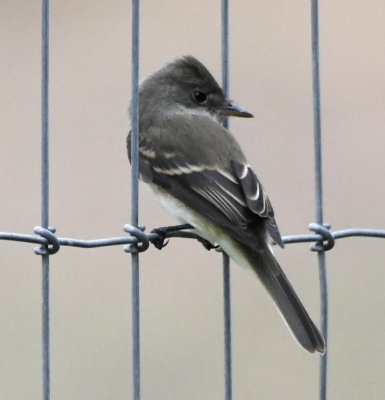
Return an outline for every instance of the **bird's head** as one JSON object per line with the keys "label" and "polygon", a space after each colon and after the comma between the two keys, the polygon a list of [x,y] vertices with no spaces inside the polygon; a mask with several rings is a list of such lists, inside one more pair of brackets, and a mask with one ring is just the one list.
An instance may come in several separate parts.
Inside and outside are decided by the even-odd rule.
{"label": "bird's head", "polygon": [[207,112],[220,121],[227,116],[252,117],[253,115],[226,98],[221,88],[205,66],[192,56],[187,56],[176,60],[168,64],[150,76],[141,84],[140,91],[140,108],[145,112],[155,112],[162,109],[166,111],[178,108],[183,110],[197,112]]}

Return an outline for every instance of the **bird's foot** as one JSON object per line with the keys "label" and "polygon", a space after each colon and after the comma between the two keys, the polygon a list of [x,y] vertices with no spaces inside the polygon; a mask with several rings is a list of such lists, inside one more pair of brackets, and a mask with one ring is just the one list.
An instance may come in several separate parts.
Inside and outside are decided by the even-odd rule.
{"label": "bird's foot", "polygon": [[219,245],[214,245],[210,242],[207,240],[203,238],[198,238],[197,240],[204,246],[206,250],[218,249],[219,247]]}
{"label": "bird's foot", "polygon": [[[187,229],[194,229],[190,224],[183,224],[181,225],[169,226],[156,228],[151,231],[151,233],[155,233],[157,236],[149,241],[156,247],[156,248],[160,250],[166,246],[170,242],[166,239],[170,233],[176,232]],[[210,242],[202,237],[198,237],[197,240],[203,245],[206,250],[210,250],[214,249],[218,250],[220,248],[219,245],[214,245]]]}
{"label": "bird's foot", "polygon": [[158,235],[158,236],[150,241],[156,248],[160,250],[166,246],[169,242],[166,238],[169,233],[179,231],[185,229],[190,229],[194,228],[191,225],[187,224],[181,224],[183,225],[178,225],[172,226],[162,227],[154,229],[150,232]]}

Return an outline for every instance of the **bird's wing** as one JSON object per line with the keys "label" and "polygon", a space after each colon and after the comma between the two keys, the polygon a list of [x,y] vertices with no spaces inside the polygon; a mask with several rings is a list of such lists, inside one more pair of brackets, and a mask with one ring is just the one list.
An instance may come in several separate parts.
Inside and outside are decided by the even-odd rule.
{"label": "bird's wing", "polygon": [[[229,133],[218,124],[210,120],[201,122],[202,118],[198,118],[193,124],[184,124],[183,129],[184,140],[174,140],[173,135],[181,135],[171,120],[162,128],[147,128],[155,131],[140,135],[139,151],[140,157],[140,172],[144,180],[157,184],[191,208],[222,227],[235,239],[254,247],[262,229],[266,230],[277,244],[283,245],[279,231],[275,222],[273,209],[267,196],[255,173],[247,164],[239,146]],[[216,140],[222,140],[222,151],[218,155],[218,147],[214,147]],[[236,162],[228,156],[235,151],[239,152]],[[209,134],[201,130],[205,128],[209,130]],[[201,129],[197,133],[195,126]]]}
{"label": "bird's wing", "polygon": [[249,165],[233,161],[232,163],[236,177],[237,177],[240,184],[247,203],[248,208],[255,214],[264,220],[265,226],[267,231],[270,235],[274,242],[276,242],[279,246],[284,247],[284,244],[274,217],[274,211],[267,195],[263,187],[259,181],[255,173]]}

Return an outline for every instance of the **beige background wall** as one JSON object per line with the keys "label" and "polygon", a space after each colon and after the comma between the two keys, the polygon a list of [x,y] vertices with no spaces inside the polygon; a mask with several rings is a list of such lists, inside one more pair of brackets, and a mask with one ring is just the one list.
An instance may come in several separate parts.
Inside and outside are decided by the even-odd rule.
{"label": "beige background wall", "polygon": [[[62,237],[93,238],[123,235],[121,227],[130,220],[130,174],[125,147],[128,105],[130,94],[130,1],[62,1],[51,1],[50,108],[51,154],[51,223]],[[305,233],[308,224],[314,220],[314,202],[309,1],[237,1],[230,5],[231,96],[255,114],[255,119],[231,121],[231,126],[270,194],[283,235]],[[321,1],[320,14],[325,216],[335,229],[365,227],[385,229],[384,203],[385,133],[385,3],[381,1]],[[174,240],[161,252],[152,248],[141,257],[142,375],[143,399],[166,399],[207,400],[223,398],[222,297],[220,257],[192,241]],[[51,285],[52,399],[131,399],[131,345],[130,257],[119,247],[90,250],[64,248],[52,258]],[[0,230],[30,233],[40,220],[40,1],[0,1],[0,183],[1,187]],[[379,239],[348,239],[339,241],[327,256],[330,290],[329,394],[332,399],[382,399],[385,394],[385,346],[384,241]],[[293,341],[261,287],[251,275],[232,264],[234,399],[316,399],[319,357],[303,352]],[[0,399],[5,400],[38,399],[41,393],[40,320],[40,259],[32,253],[33,245],[0,241]],[[141,3],[141,78],[181,54],[195,54],[220,80],[220,1],[147,1]],[[319,292],[316,259],[305,244],[289,246],[276,254],[312,315],[318,322]],[[140,221],[150,229],[174,222],[156,202],[149,191],[141,186]]]}

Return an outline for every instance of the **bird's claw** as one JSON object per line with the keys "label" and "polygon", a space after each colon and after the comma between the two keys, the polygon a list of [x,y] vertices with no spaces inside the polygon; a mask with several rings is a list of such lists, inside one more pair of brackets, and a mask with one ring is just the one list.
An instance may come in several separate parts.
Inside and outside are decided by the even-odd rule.
{"label": "bird's claw", "polygon": [[155,233],[159,236],[157,238],[150,240],[153,245],[159,250],[160,250],[165,247],[166,247],[169,242],[170,241],[166,239],[167,237],[167,229],[160,228],[156,228],[151,231],[151,233]]}
{"label": "bird's claw", "polygon": [[219,247],[219,245],[214,245],[210,242],[207,240],[203,238],[198,238],[200,239],[196,239],[205,247],[206,250],[218,249]]}

